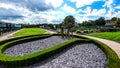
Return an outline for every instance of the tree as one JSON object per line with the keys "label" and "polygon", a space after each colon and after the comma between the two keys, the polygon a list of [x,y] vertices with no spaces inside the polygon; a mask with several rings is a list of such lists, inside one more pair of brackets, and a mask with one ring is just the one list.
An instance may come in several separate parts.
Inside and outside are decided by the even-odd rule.
{"label": "tree", "polygon": [[116,21],[115,26],[120,27],[120,19],[119,17]]}
{"label": "tree", "polygon": [[83,21],[82,25],[85,26],[89,26],[93,25],[91,22],[87,21]]}
{"label": "tree", "polygon": [[117,17],[113,17],[112,16],[111,21],[116,21],[117,19]]}
{"label": "tree", "polygon": [[101,26],[105,25],[106,23],[105,18],[103,17],[98,18],[100,19],[95,20],[96,24],[96,25]]}
{"label": "tree", "polygon": [[69,30],[67,32],[68,36],[70,36],[70,32],[71,32],[73,36],[72,29],[74,27],[75,23],[75,18],[71,15],[68,16],[66,16],[62,24],[63,28],[64,28]]}

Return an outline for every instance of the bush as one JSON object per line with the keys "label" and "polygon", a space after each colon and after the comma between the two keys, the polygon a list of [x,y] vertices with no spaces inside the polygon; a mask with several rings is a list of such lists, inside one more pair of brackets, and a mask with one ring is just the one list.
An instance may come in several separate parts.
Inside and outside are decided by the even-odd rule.
{"label": "bush", "polygon": [[76,30],[76,33],[81,33],[80,30]]}
{"label": "bush", "polygon": [[60,30],[55,31],[59,34],[61,33]]}

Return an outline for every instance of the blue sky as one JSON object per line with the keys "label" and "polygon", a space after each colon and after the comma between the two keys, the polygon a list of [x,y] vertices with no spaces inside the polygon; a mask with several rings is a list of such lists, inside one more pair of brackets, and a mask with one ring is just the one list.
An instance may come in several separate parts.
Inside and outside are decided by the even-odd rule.
{"label": "blue sky", "polygon": [[33,24],[44,23],[61,23],[66,16],[69,15],[73,15],[75,17],[76,21],[76,22],[81,23],[82,21],[89,20],[94,20],[99,18],[100,17],[105,17],[105,19],[111,19],[113,17],[120,17],[120,0],[0,0],[0,20],[8,22],[17,23],[25,23],[25,24],[29,23]]}

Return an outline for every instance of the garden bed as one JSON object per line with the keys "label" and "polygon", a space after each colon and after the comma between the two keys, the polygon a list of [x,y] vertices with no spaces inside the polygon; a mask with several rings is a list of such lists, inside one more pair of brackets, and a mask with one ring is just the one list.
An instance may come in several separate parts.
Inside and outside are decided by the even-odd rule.
{"label": "garden bed", "polygon": [[64,42],[68,40],[67,38],[63,38],[60,36],[53,36],[51,37],[39,40],[29,42],[25,43],[18,44],[13,46],[9,48],[4,51],[4,54],[12,56],[21,56],[32,53],[32,52],[36,52],[45,48],[52,47],[50,46],[56,45],[60,43]]}
{"label": "garden bed", "polygon": [[[45,65],[49,66],[49,62],[53,61],[57,58],[59,58],[62,60],[59,60],[57,59],[58,60],[58,62],[55,61],[55,66],[56,64],[57,63],[63,62],[65,61],[64,59],[63,57],[68,57],[68,58],[66,58],[69,62],[68,62],[66,61],[65,66],[64,64],[63,67],[68,65],[69,68],[69,64],[70,63],[71,63],[70,65],[72,65],[74,68],[75,63],[72,63],[71,62],[73,60],[71,60],[73,58],[74,61],[75,59],[75,62],[79,62],[80,61],[76,60],[79,56],[80,58],[82,63],[83,64],[79,64],[81,65],[84,65],[89,62],[91,63],[97,64],[97,63],[95,63],[93,62],[95,61],[90,61],[87,59],[85,58],[90,58],[91,56],[91,60],[94,60],[98,62],[98,64],[98,67],[103,64],[103,68],[105,66],[109,68],[119,68],[120,64],[120,60],[115,52],[110,48],[104,44],[96,40],[89,39],[80,37],[81,36],[74,35],[75,38],[76,36],[76,38],[68,40],[69,41],[61,42],[60,44],[56,44],[53,46],[52,44],[51,46],[47,48],[43,48],[42,50],[37,51],[33,53],[23,55],[19,56],[10,56],[3,53],[5,50],[13,47],[16,45],[19,45],[23,43],[26,43],[41,39],[41,40],[46,38],[46,40],[49,36],[49,38],[53,36],[58,36],[56,37],[60,36],[56,34],[52,35],[46,35],[42,34],[44,35],[35,35],[26,37],[26,36],[22,38],[22,37],[12,39],[1,42],[0,43],[1,44],[0,49],[0,63],[6,67],[16,68],[21,67],[26,67],[24,66],[29,67],[30,65],[30,67],[35,65],[37,68],[37,64],[39,68],[39,64],[40,62],[40,66],[46,67]],[[90,50],[92,49],[89,49],[89,47],[94,49]],[[53,65],[50,65],[51,66],[54,66],[54,62]],[[82,46],[84,47],[82,49],[81,45]],[[81,60],[81,56],[83,58],[83,60],[82,58]],[[85,61],[83,63],[82,60]],[[72,56],[77,55],[74,57]],[[102,59],[100,58],[105,57]],[[99,63],[100,61],[101,63],[101,64]],[[75,67],[79,67],[79,65],[78,66]],[[77,47],[78,46],[79,46],[81,47]],[[61,57],[62,55],[62,58],[61,59]],[[64,60],[64,61],[62,61],[63,59]],[[49,41],[51,41],[50,39]],[[98,52],[98,56],[97,54]],[[52,57],[52,61],[51,59]],[[70,60],[69,57],[70,58],[71,58]],[[88,66],[90,66],[89,64]],[[101,49],[103,50],[100,50]],[[95,52],[92,52],[93,51]],[[95,60],[96,59],[98,60]]]}
{"label": "garden bed", "polygon": [[105,53],[98,47],[94,44],[92,43],[80,43],[82,44],[77,44],[72,47],[70,47],[64,50],[60,53],[52,57],[47,59],[47,60],[37,63],[27,67],[23,67],[26,68],[82,68],[80,67],[85,68],[107,68],[107,59]]}

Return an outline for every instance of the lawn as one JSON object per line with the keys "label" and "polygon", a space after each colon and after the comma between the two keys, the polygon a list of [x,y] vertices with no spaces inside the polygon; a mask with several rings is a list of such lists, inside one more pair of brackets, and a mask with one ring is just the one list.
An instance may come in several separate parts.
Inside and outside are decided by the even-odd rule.
{"label": "lawn", "polygon": [[101,33],[89,34],[87,35],[92,36],[102,38],[115,41],[118,42],[120,42],[120,32],[103,32]]}
{"label": "lawn", "polygon": [[44,29],[36,28],[24,28],[18,32],[13,35],[16,36],[22,36],[31,35],[40,34],[44,34],[46,31]]}

